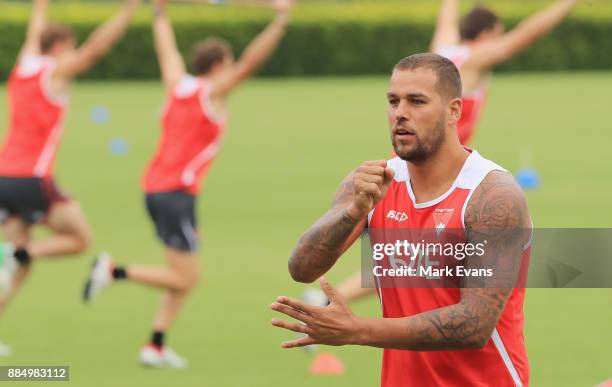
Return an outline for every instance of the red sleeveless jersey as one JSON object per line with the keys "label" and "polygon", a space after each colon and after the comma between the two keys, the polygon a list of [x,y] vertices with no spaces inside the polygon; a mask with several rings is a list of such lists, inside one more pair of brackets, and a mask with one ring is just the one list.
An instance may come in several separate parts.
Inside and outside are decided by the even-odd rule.
{"label": "red sleeveless jersey", "polygon": [[52,97],[49,92],[49,82],[51,74],[55,66],[55,61],[52,57],[36,56],[25,56],[12,71],[8,80],[8,91],[10,116],[9,127],[3,146],[0,152],[0,175],[14,177],[47,177],[52,175],[54,161],[63,130],[63,120],[67,107],[67,101]]}
{"label": "red sleeveless jersey", "polygon": [[143,190],[148,193],[164,192],[176,190],[183,190],[195,195],[199,192],[201,180],[210,167],[217,153],[226,119],[214,117],[210,106],[210,92],[212,86],[210,82],[191,76],[185,76],[169,96],[165,110],[162,117],[162,133],[157,152],[150,164],[143,178]]}
{"label": "red sleeveless jersey", "polygon": [[[461,144],[467,145],[471,140],[475,132],[477,124],[479,120],[486,101],[487,90],[485,85],[472,92],[464,93],[462,97],[463,112],[457,127],[459,138]],[[462,45],[446,46],[440,48],[437,53],[452,61],[460,71],[463,65],[469,58],[471,54],[469,47]]]}
{"label": "red sleeveless jersey", "polygon": [[[523,315],[524,289],[514,289],[489,342],[481,349],[435,351],[427,352],[384,349],[381,386],[388,387],[492,386],[528,386],[529,369],[523,333]],[[412,229],[459,230],[466,242],[464,219],[465,210],[473,192],[491,171],[504,169],[484,158],[477,151],[472,151],[453,185],[443,196],[426,203],[416,203],[411,187],[407,163],[399,158],[392,159],[387,164],[395,171],[395,177],[382,201],[378,203],[368,218],[368,227],[373,234],[376,229]],[[380,278],[376,278],[384,318],[402,318],[460,303],[460,288],[403,288],[390,286],[380,287]],[[529,247],[524,250],[523,259],[528,259]]]}

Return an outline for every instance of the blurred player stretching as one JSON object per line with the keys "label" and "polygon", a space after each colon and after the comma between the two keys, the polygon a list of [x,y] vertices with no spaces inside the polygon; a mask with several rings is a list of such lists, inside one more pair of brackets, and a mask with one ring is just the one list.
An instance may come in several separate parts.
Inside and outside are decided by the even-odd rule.
{"label": "blurred player stretching", "polygon": [[[125,32],[138,4],[138,0],[128,0],[114,17],[96,29],[81,46],[77,47],[73,31],[66,25],[48,22],[46,16],[48,0],[34,0],[26,37],[8,82],[10,120],[8,132],[0,151],[0,219],[6,242],[0,242],[0,314],[4,311],[8,302],[28,275],[32,262],[45,258],[79,254],[88,248],[91,239],[89,226],[82,209],[77,201],[65,195],[57,186],[54,179],[53,165],[62,134],[68,104],[70,83],[76,76],[88,70],[106,54]],[[32,227],[38,223],[43,224],[51,233],[48,237],[36,240],[31,239]],[[0,355],[11,353],[8,347],[0,344]]]}
{"label": "blurred player stretching", "polygon": [[293,1],[278,0],[274,2],[277,13],[275,19],[248,46],[238,61],[234,61],[232,50],[227,42],[218,38],[209,38],[194,47],[192,59],[193,75],[187,75],[184,62],[177,48],[172,27],[165,11],[165,0],[154,3],[154,39],[163,82],[167,91],[167,104],[161,120],[162,134],[158,149],[143,178],[146,205],[158,237],[165,247],[167,266],[116,265],[108,254],[101,254],[95,262],[85,287],[85,299],[90,300],[111,283],[125,280],[155,287],[164,291],[159,309],[154,319],[150,342],[140,351],[140,361],[146,366],[184,368],[188,362],[165,344],[165,334],[178,314],[184,301],[199,280],[198,238],[196,216],[196,199],[202,180],[218,151],[226,120],[226,100],[229,94],[252,74],[272,53],[284,35]]}

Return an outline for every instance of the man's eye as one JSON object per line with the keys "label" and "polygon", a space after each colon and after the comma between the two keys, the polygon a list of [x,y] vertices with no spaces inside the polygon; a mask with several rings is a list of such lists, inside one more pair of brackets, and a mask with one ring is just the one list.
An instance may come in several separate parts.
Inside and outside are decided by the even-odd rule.
{"label": "man's eye", "polygon": [[399,100],[395,99],[389,99],[389,104],[395,106],[399,104]]}
{"label": "man's eye", "polygon": [[420,105],[422,105],[426,103],[424,100],[416,99],[414,99],[412,100],[413,104]]}

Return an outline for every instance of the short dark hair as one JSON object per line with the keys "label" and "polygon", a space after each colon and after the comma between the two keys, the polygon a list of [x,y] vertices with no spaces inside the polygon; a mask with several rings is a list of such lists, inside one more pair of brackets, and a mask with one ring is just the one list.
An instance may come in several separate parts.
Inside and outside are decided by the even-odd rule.
{"label": "short dark hair", "polygon": [[48,23],[41,33],[40,44],[42,53],[48,53],[53,47],[56,43],[60,42],[64,42],[71,39],[74,39],[75,37],[73,30],[68,26],[64,24],[58,23]]}
{"label": "short dark hair", "polygon": [[494,26],[502,20],[491,10],[483,6],[476,6],[461,20],[460,27],[460,35],[462,40],[475,40],[481,32],[492,29]]}
{"label": "short dark hair", "polygon": [[197,75],[207,74],[215,64],[220,63],[227,57],[233,55],[231,45],[223,39],[216,37],[211,37],[198,43],[193,47],[191,55],[191,63],[193,72]]}
{"label": "short dark hair", "polygon": [[400,71],[422,69],[428,69],[434,72],[437,77],[437,87],[440,95],[445,95],[450,99],[461,98],[462,92],[462,83],[459,71],[455,65],[448,59],[437,54],[429,53],[421,53],[406,57],[396,64],[393,71]]}

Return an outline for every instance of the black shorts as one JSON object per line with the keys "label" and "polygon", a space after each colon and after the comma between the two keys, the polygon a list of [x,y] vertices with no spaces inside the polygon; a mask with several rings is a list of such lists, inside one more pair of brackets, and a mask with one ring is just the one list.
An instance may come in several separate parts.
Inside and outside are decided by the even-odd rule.
{"label": "black shorts", "polygon": [[196,215],[195,214],[196,200],[195,196],[180,190],[175,191],[155,193],[150,193],[145,196],[147,209],[154,224],[158,238],[167,246],[180,251],[189,252],[196,252],[198,249],[198,241]]}
{"label": "black shorts", "polygon": [[54,203],[68,201],[69,197],[62,193],[52,178],[36,178],[4,177],[0,176],[0,223],[11,217],[18,217],[28,224],[33,224],[42,221],[46,216],[50,208]]}

